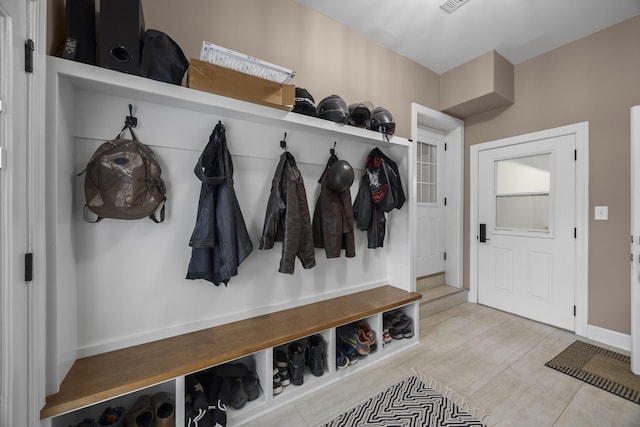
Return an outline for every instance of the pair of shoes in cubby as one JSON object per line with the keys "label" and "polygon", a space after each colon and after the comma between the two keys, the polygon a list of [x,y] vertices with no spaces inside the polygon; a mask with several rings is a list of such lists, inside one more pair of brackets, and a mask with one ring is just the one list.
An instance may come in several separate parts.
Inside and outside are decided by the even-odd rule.
{"label": "pair of shoes in cubby", "polygon": [[[353,348],[356,352],[358,356],[363,357],[369,354],[376,349],[376,345],[375,334],[366,321],[361,321],[343,326],[338,329],[338,343],[342,342]],[[347,357],[349,356],[345,353]]]}
{"label": "pair of shoes in cubby", "polygon": [[185,399],[185,412],[186,424],[201,427],[226,426],[226,413],[227,405],[236,410],[242,409],[248,402],[257,399],[260,394],[260,385],[258,375],[242,363],[229,363],[190,375],[186,377],[186,383],[187,395]]}
{"label": "pair of shoes in cubby", "polygon": [[387,343],[394,339],[397,340],[405,338],[413,338],[413,320],[400,310],[396,310],[398,311],[385,313],[383,317],[383,341]]}
{"label": "pair of shoes in cubby", "polygon": [[304,383],[304,371],[305,365],[309,367],[311,372],[315,376],[323,376],[324,370],[325,344],[323,338],[319,335],[314,335],[306,338],[306,346],[298,341],[292,342],[286,347],[286,351],[282,348],[275,348],[273,352],[274,356],[273,364],[274,368],[273,375],[274,395],[279,394],[283,388],[290,384],[301,385]]}
{"label": "pair of shoes in cubby", "polygon": [[138,398],[126,413],[125,420],[126,427],[175,427],[175,406],[173,396],[166,392],[159,392],[152,395],[143,395]]}

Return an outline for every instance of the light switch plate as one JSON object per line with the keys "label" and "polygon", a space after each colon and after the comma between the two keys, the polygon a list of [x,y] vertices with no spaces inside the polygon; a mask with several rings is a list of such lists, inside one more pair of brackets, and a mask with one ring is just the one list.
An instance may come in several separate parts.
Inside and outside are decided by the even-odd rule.
{"label": "light switch plate", "polygon": [[594,219],[597,220],[608,220],[608,206],[595,206],[594,211]]}

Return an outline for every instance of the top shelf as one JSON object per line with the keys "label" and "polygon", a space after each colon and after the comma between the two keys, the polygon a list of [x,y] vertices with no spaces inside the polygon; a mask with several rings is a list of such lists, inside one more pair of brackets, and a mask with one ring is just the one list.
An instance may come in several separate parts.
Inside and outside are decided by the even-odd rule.
{"label": "top shelf", "polygon": [[393,145],[410,147],[411,143],[406,138],[392,136],[388,143],[382,133],[347,125],[343,125],[314,117],[284,111],[277,109],[185,87],[170,84],[112,70],[50,56],[47,59],[48,75],[56,75],[58,79],[65,79],[76,89],[89,91],[188,110],[202,112],[219,111],[230,117],[268,122],[277,122],[292,129],[313,129],[315,133],[319,133],[334,137],[348,136],[361,142],[381,147]]}

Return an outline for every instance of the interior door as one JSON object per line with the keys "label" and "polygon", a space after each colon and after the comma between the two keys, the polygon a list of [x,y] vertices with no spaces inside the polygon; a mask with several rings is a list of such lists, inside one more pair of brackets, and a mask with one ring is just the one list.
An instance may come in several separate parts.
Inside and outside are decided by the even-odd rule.
{"label": "interior door", "polygon": [[417,178],[416,241],[416,278],[445,271],[445,261],[444,257],[446,236],[444,219],[443,172],[444,135],[431,129],[419,128],[418,133],[416,174]]}
{"label": "interior door", "polygon": [[575,196],[575,135],[566,135],[480,151],[478,159],[478,295],[479,303],[545,323],[573,331],[575,327],[574,314],[575,286],[574,282]]}

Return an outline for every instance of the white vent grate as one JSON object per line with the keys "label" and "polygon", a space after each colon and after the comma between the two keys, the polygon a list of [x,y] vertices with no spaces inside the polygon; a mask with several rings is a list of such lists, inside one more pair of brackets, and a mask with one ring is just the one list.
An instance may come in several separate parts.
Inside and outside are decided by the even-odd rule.
{"label": "white vent grate", "polygon": [[470,0],[445,0],[440,3],[440,7],[449,13],[453,12],[463,5],[469,1]]}

